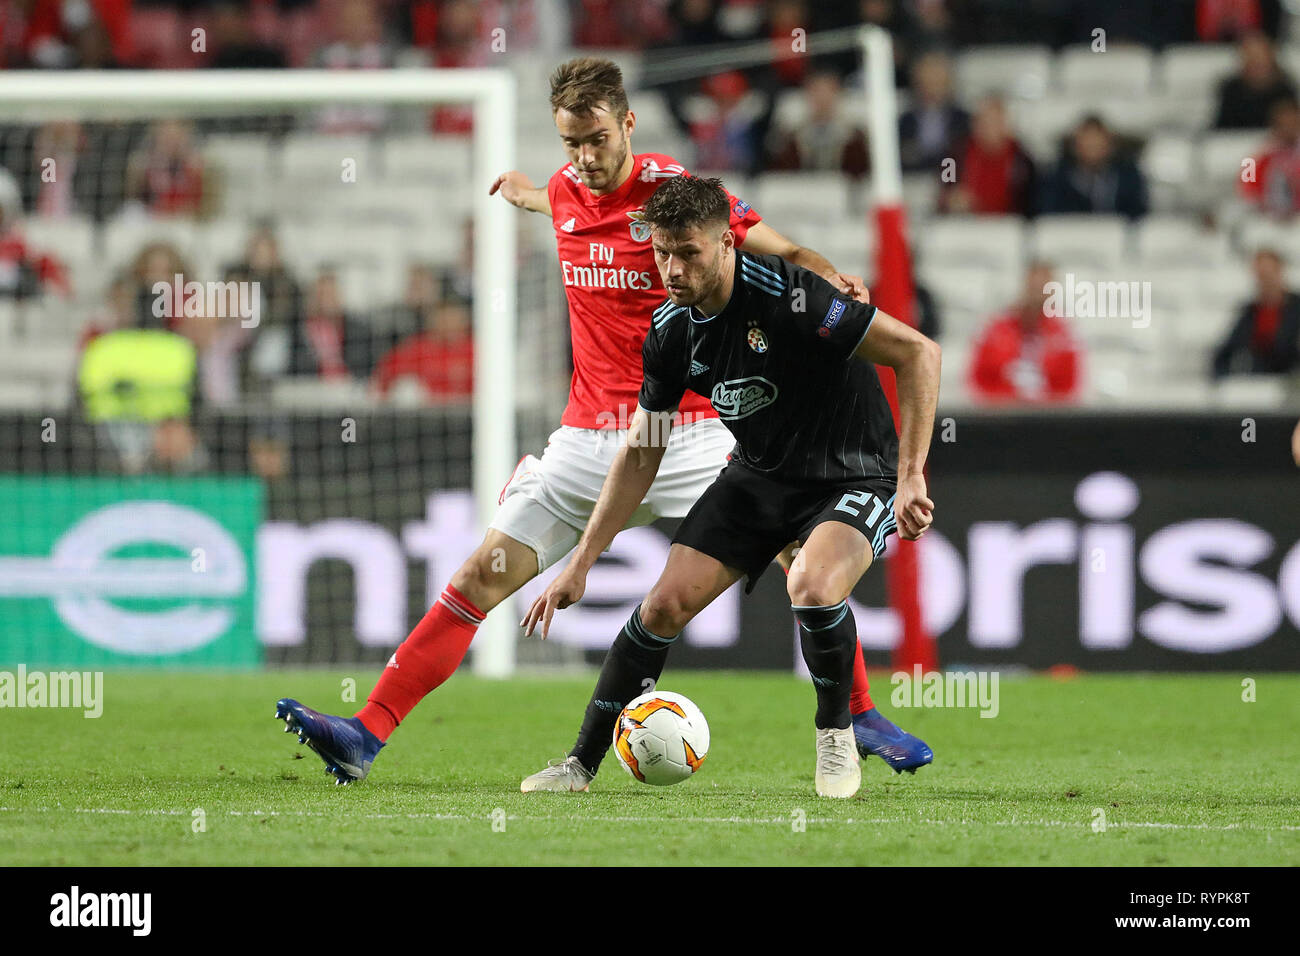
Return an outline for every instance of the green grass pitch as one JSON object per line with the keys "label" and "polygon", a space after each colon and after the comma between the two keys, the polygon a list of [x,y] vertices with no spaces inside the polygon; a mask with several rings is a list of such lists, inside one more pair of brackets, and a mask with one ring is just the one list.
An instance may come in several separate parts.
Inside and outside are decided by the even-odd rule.
{"label": "green grass pitch", "polygon": [[518,781],[570,746],[592,679],[531,677],[498,684],[459,675],[424,702],[392,738],[366,782],[335,788],[319,760],[273,719],[274,701],[287,694],[326,711],[351,713],[340,691],[349,676],[363,698],[375,675],[362,670],[213,674],[107,673],[103,717],[88,720],[77,710],[0,709],[0,865],[602,864],[1293,865],[1300,863],[1300,675],[1257,675],[1256,702],[1243,702],[1240,675],[1003,677],[999,716],[982,719],[976,709],[893,709],[887,674],[873,675],[879,706],[934,747],[936,762],[915,775],[895,775],[877,758],[864,762],[864,787],[853,801],[818,800],[813,791],[813,693],[794,676],[670,671],[661,686],[690,695],[711,720],[712,749],[699,775],[679,786],[661,789],[638,784],[609,756],[589,794],[519,794]]}

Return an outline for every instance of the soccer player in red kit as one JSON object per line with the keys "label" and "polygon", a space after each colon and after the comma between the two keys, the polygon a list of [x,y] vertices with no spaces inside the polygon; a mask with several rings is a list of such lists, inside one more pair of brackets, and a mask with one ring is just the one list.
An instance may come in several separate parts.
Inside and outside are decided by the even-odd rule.
{"label": "soccer player in red kit", "polygon": [[[581,58],[563,63],[550,78],[554,122],[570,162],[540,188],[516,171],[501,174],[489,189],[518,207],[552,217],[570,314],[574,369],[567,408],[542,457],[525,456],[503,489],[500,508],[478,548],[455,573],[437,601],[392,657],[363,708],[351,719],[319,713],[288,697],[277,702],[276,716],[322,757],[339,784],[363,778],[391,733],[420,700],[455,672],[486,613],[573,549],[589,519],[615,454],[621,448],[636,410],[642,375],[641,354],[653,311],[664,300],[647,225],[640,220],[642,207],[662,181],[687,172],[674,159],[660,154],[632,154],[629,139],[635,127],[618,67],[607,59]],[[688,392],[679,406],[682,427],[674,428],[653,486],[627,526],[646,525],[661,517],[683,517],[724,466],[735,442],[707,398]],[[924,742],[892,725],[871,703],[859,646],[851,707],[859,751],[881,755],[896,771],[917,769],[933,759]],[[798,246],[766,225],[744,201],[732,196],[729,222],[738,246],[758,254],[777,255],[822,275],[847,296],[867,299],[861,279],[840,273],[818,253]],[[586,791],[609,744],[600,715],[627,703],[592,698],[575,747],[565,759],[523,780],[522,790]],[[602,668],[631,670],[656,681],[666,660],[667,646],[642,647],[614,644]],[[780,558],[788,571],[790,548]]]}

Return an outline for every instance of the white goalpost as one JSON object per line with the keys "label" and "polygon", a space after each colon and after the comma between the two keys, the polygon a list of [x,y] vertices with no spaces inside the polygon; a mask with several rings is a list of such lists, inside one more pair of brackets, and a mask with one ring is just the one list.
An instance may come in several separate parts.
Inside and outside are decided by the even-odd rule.
{"label": "white goalpost", "polygon": [[[510,71],[481,69],[433,70],[414,69],[379,71],[292,70],[54,72],[9,70],[0,81],[0,121],[39,123],[59,116],[129,118],[166,116],[176,112],[201,116],[206,111],[234,110],[257,111],[367,105],[410,106],[469,105],[473,110],[472,181],[473,261],[472,297],[473,367],[471,477],[480,534],[495,511],[498,491],[514,466],[517,455],[516,394],[517,317],[517,232],[519,211],[486,190],[497,174],[515,167],[516,81]],[[473,672],[494,679],[508,676],[515,671],[517,630],[510,601],[504,609],[488,616],[471,647]],[[438,208],[416,212],[437,219]],[[445,221],[446,230],[458,229],[458,223]]]}

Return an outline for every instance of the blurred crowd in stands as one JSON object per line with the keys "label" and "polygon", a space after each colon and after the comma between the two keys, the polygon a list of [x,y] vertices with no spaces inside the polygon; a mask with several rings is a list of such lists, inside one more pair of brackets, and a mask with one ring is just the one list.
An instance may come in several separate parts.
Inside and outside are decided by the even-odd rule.
{"label": "blurred crowd in stands", "polygon": [[[725,70],[697,79],[656,81],[648,68],[645,86],[662,91],[672,121],[693,149],[692,166],[758,176],[770,172],[839,172],[857,180],[870,174],[869,141],[859,121],[845,114],[846,91],[860,83],[854,50],[811,57],[792,47],[791,36],[875,22],[896,38],[896,81],[905,94],[899,133],[904,169],[939,178],[938,215],[1115,214],[1137,222],[1150,211],[1149,184],[1137,160],[1140,144],[1091,113],[1074,125],[1051,162],[1036,161],[1021,140],[1004,97],[987,95],[969,112],[954,94],[954,54],[977,44],[1084,44],[1103,21],[1109,46],[1236,43],[1240,66],[1219,85],[1212,126],[1221,130],[1268,129],[1255,176],[1240,183],[1241,199],[1264,215],[1287,221],[1300,210],[1300,103],[1295,82],[1276,55],[1287,19],[1279,0],[843,0],[13,0],[0,6],[0,63],[9,68],[376,68],[486,66],[503,49],[566,56],[572,48],[637,49],[652,63],[657,53],[745,41],[770,44],[772,55],[761,68]],[[198,399],[223,404],[248,393],[257,377],[290,375],[361,381],[381,395],[408,388],[424,398],[463,398],[472,388],[468,258],[451,271],[413,261],[404,297],[362,318],[345,309],[333,268],[298,276],[284,264],[273,223],[253,228],[243,258],[226,266],[224,279],[260,282],[264,304],[261,329],[155,317],[153,284],[190,271],[175,247],[150,243],[111,284],[103,308],[82,336],[85,348],[119,333],[157,332],[187,340]],[[196,142],[204,127],[169,119],[145,125],[58,121],[7,130],[0,190],[0,295],[67,294],[68,278],[58,259],[27,247],[21,217],[85,215],[99,222],[129,206],[156,217],[206,217],[221,198]],[[1086,357],[1067,320],[1046,314],[1044,286],[1054,277],[1054,263],[1035,260],[1025,272],[1023,294],[1004,314],[993,316],[972,344],[967,380],[973,394],[990,401],[1070,402],[1078,399]],[[1285,255],[1263,248],[1252,259],[1258,288],[1215,350],[1206,375],[1291,372],[1300,364],[1300,301],[1285,280]],[[341,107],[318,116],[318,131],[349,133],[383,131],[389,116],[378,107]],[[470,112],[445,106],[429,114],[429,133],[467,134]],[[923,286],[919,311],[927,330],[944,340],[933,297]],[[803,103],[794,121],[779,119],[778,98],[795,89]],[[42,176],[41,160],[52,157],[66,173],[52,181]],[[98,164],[96,156],[129,156],[125,170]],[[961,176],[940,177],[946,160],[955,160]]]}

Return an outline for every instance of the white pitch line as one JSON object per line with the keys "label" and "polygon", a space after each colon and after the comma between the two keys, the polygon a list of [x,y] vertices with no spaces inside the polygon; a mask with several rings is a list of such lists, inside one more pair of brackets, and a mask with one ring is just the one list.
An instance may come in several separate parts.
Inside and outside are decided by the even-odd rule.
{"label": "white pitch line", "polygon": [[[678,822],[701,824],[761,825],[791,825],[793,817],[737,817],[606,816],[506,814],[507,821],[655,824]],[[809,824],[970,826],[1072,828],[1091,828],[1091,821],[1031,820],[987,820],[916,818],[829,818],[807,817],[800,822]],[[214,813],[234,817],[289,817],[338,819],[341,815],[351,819],[378,820],[404,819],[465,822],[492,822],[492,814],[425,813],[329,813],[317,811],[291,811],[227,810]],[[1131,822],[1107,822],[1106,829],[1151,829],[1229,831],[1300,831],[1297,825],[1262,826],[1251,824],[1195,824],[1135,821]],[[192,816],[192,810],[172,809],[25,807],[0,807],[0,812],[58,812],[138,816]]]}

